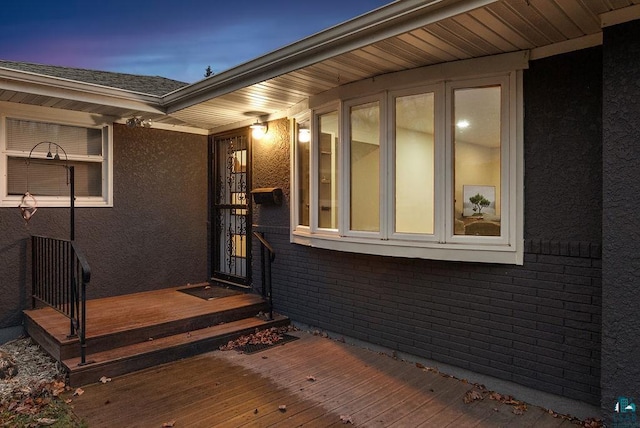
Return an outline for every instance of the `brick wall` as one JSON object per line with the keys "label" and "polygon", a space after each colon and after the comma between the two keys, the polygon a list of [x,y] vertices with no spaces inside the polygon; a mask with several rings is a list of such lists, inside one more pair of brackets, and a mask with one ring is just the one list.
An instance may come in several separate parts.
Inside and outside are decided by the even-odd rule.
{"label": "brick wall", "polygon": [[600,247],[584,243],[527,241],[525,266],[510,266],[431,261],[341,253],[289,244],[287,229],[260,227],[277,251],[273,274],[275,308],[297,321],[382,346],[515,382],[538,389],[595,404],[599,403],[601,297],[600,292]]}

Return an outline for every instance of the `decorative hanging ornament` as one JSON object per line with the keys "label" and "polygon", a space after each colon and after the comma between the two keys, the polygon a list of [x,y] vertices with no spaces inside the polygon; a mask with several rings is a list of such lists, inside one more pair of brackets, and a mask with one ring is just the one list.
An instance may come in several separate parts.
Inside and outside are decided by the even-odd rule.
{"label": "decorative hanging ornament", "polygon": [[21,210],[23,219],[28,223],[31,218],[37,210],[37,201],[34,196],[27,191],[23,196],[21,202],[19,206],[20,210]]}

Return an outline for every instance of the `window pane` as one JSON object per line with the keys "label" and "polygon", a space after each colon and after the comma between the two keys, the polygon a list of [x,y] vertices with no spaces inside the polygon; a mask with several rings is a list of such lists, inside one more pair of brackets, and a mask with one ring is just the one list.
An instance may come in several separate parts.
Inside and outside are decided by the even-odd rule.
{"label": "window pane", "polygon": [[338,176],[337,172],[338,156],[338,113],[336,111],[318,116],[318,157],[319,161],[318,176],[318,227],[325,228],[337,229],[338,225],[338,203],[337,184]]}
{"label": "window pane", "polygon": [[309,226],[310,222],[310,214],[309,210],[310,204],[310,172],[309,125],[308,121],[301,123],[296,123],[297,159],[298,185],[298,225]]}
{"label": "window pane", "polygon": [[434,93],[427,93],[396,98],[395,107],[395,231],[399,233],[414,233],[433,234],[434,228]]}
{"label": "window pane", "polygon": [[[68,177],[68,171],[65,167],[66,163],[61,161],[33,159],[28,164],[26,158],[18,158],[8,157],[8,195],[21,195],[28,191],[35,196],[68,196],[70,192]],[[96,162],[69,162],[68,165],[74,165],[75,187],[75,195],[81,197],[93,196],[98,197],[102,196],[102,163]]]}
{"label": "window pane", "polygon": [[[7,132],[7,149],[28,152],[37,144],[41,142],[52,142],[60,145],[67,155],[102,156],[102,129],[87,128],[7,118],[6,122]],[[49,148],[49,144],[40,144],[33,152],[47,154]],[[51,150],[54,155],[57,147],[52,144]],[[62,151],[59,156],[64,159]]]}
{"label": "window pane", "polygon": [[455,200],[454,211],[454,234],[489,236],[499,236],[500,232],[501,126],[501,86],[459,89],[454,91],[454,121],[451,125],[454,129],[454,196]]}
{"label": "window pane", "polygon": [[352,107],[350,113],[351,136],[350,147],[350,179],[351,193],[350,202],[351,230],[364,231],[379,231],[379,213],[380,209],[379,196],[380,128],[380,109],[378,101]]}

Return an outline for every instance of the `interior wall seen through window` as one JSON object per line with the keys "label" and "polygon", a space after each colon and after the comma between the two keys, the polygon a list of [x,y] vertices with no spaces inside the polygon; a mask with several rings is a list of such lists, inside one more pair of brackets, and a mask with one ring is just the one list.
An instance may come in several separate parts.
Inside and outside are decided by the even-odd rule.
{"label": "interior wall seen through window", "polygon": [[351,107],[350,114],[351,125],[350,160],[350,230],[358,231],[372,231],[376,232],[380,230],[380,107],[378,101]]}
{"label": "interior wall seen through window", "polygon": [[501,208],[500,203],[501,181],[501,86],[456,89],[453,96],[454,110],[454,119],[451,125],[454,129],[454,210],[455,234],[487,236],[499,236],[501,232]]}
{"label": "interior wall seen through window", "polygon": [[395,100],[395,233],[411,233],[434,234],[434,93],[429,93],[398,97]]}

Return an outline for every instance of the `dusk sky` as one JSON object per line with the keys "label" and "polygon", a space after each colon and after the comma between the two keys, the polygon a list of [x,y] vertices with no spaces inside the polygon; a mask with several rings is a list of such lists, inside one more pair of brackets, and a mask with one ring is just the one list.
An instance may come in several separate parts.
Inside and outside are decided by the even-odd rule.
{"label": "dusk sky", "polygon": [[6,0],[0,9],[0,59],[62,66],[147,75],[158,75],[190,83],[203,79],[207,65],[216,74],[389,3],[392,0],[323,0],[319,1],[281,0],[262,1],[214,0],[135,0],[131,1],[113,0],[99,2],[83,0]]}

